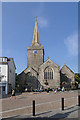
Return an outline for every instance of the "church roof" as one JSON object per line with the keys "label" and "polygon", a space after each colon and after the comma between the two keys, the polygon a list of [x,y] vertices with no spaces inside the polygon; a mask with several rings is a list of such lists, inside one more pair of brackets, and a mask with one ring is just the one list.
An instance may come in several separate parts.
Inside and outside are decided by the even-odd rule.
{"label": "church roof", "polygon": [[20,75],[26,71],[26,70],[31,69],[37,73],[38,73],[35,69],[29,66],[30,67],[25,68],[25,70],[24,70],[19,74],[17,75]]}
{"label": "church roof", "polygon": [[24,71],[24,72],[28,69],[32,69],[34,71],[38,73],[35,69],[29,66],[30,67],[27,67]]}
{"label": "church roof", "polygon": [[60,72],[63,68],[64,69],[65,66],[68,70],[69,69],[74,75],[74,72],[66,65],[65,65],[61,68]]}
{"label": "church roof", "polygon": [[33,38],[32,42],[32,46],[40,46],[40,40],[38,30],[37,22],[37,18],[36,18],[34,30]]}
{"label": "church roof", "polygon": [[39,67],[43,65],[44,65],[44,64],[49,62],[50,64],[50,62],[54,64],[58,67],[58,69],[61,67],[48,58],[45,62],[40,65]]}

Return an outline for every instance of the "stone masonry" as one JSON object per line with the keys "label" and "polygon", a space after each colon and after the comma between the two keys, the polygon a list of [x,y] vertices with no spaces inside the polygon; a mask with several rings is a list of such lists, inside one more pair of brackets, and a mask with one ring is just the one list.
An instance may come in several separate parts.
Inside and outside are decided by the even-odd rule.
{"label": "stone masonry", "polygon": [[[25,90],[26,87],[30,92],[33,89],[37,89],[44,88],[42,89],[53,88],[60,88],[61,85],[63,81],[65,81],[71,85],[71,82],[75,82],[74,78],[74,74],[70,69],[69,67],[65,66],[60,70],[60,66],[55,63],[48,58],[44,63],[44,48],[45,47],[41,46],[40,41],[38,29],[37,23],[37,19],[35,22],[34,34],[33,35],[32,45],[29,47],[27,47],[27,68],[18,75],[19,80],[19,84],[20,90]],[[65,76],[64,78],[65,74],[67,74],[66,78]]]}

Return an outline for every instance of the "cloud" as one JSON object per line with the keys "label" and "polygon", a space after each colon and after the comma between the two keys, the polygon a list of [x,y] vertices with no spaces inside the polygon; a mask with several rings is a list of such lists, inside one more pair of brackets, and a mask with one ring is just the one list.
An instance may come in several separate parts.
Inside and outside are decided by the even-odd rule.
{"label": "cloud", "polygon": [[69,53],[69,54],[74,56],[78,55],[78,34],[76,33],[74,34],[73,34],[69,36],[64,40],[64,44],[65,44],[67,49]]}
{"label": "cloud", "polygon": [[38,23],[41,28],[46,27],[48,26],[48,22],[47,19],[46,19],[42,17],[38,17]]}

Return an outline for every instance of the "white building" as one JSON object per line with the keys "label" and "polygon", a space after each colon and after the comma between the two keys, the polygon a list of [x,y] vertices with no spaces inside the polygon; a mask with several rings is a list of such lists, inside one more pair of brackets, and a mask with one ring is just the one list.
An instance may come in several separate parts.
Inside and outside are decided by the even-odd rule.
{"label": "white building", "polygon": [[0,58],[0,94],[8,94],[10,92],[11,88],[14,88],[15,90],[15,69],[16,69],[13,58],[1,57]]}

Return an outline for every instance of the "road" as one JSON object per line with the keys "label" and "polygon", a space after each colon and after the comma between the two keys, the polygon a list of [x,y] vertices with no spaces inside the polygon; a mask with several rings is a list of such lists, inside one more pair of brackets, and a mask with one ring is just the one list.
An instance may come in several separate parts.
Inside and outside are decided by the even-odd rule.
{"label": "road", "polygon": [[60,111],[62,103],[61,98],[64,98],[64,106],[65,108],[75,106],[73,105],[78,105],[78,92],[76,91],[66,91],[68,92],[64,91],[66,92],[57,92],[57,94],[54,94],[54,92],[46,93],[47,92],[37,93],[27,93],[29,92],[23,93],[21,94],[16,96],[16,100],[15,98],[12,98],[11,101],[9,97],[7,98],[2,99],[2,112],[0,112],[0,113],[2,116],[2,118],[14,116],[22,116],[27,115],[32,116],[33,109],[31,108],[33,108],[32,104],[33,100],[35,100],[36,110],[35,110],[37,115],[41,113],[45,113],[51,111],[57,110],[59,109]]}

